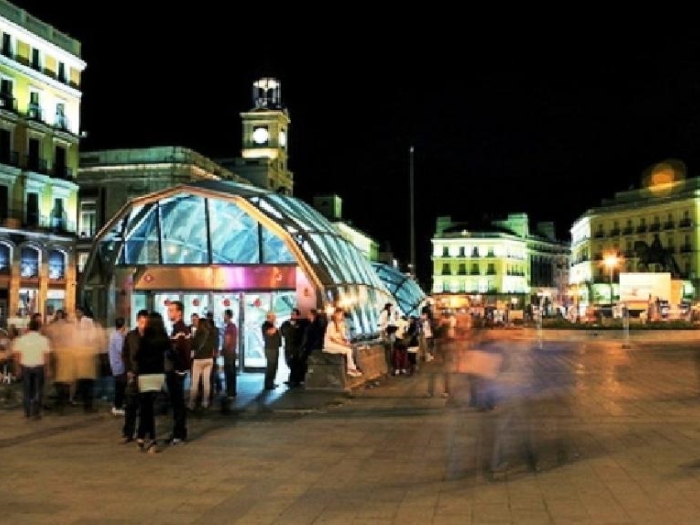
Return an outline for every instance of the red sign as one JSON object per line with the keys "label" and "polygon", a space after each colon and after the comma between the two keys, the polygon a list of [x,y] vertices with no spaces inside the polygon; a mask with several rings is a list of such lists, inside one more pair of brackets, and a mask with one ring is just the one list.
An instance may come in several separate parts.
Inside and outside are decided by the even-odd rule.
{"label": "red sign", "polygon": [[223,305],[226,307],[229,307],[230,305],[230,301],[228,298],[223,301]]}

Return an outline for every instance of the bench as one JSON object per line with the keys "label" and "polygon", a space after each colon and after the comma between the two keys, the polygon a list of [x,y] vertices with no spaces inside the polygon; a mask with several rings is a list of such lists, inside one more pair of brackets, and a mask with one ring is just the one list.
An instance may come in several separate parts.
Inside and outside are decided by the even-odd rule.
{"label": "bench", "polygon": [[364,374],[360,377],[349,377],[346,372],[345,356],[338,354],[332,354],[321,351],[315,351],[310,354],[307,361],[307,371],[305,381],[305,389],[314,390],[349,391],[377,378],[384,376],[389,372],[386,359],[385,348],[381,343],[369,343],[358,348],[358,363]]}

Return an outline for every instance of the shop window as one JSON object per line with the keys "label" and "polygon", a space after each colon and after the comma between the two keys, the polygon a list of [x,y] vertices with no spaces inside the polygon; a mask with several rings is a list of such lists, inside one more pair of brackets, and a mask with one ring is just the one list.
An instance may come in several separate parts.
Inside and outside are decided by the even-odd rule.
{"label": "shop window", "polygon": [[66,267],[65,260],[65,254],[62,252],[57,250],[53,250],[49,253],[48,260],[48,265],[49,279],[54,280],[60,280],[65,279],[65,271]]}
{"label": "shop window", "polygon": [[34,278],[38,278],[39,274],[40,255],[37,249],[29,247],[25,247],[21,249],[20,256],[20,272],[21,278],[29,279]]}

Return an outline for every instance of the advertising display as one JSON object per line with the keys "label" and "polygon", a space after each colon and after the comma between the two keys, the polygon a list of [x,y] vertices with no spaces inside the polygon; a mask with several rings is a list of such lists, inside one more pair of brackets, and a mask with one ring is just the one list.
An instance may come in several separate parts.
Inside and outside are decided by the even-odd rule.
{"label": "advertising display", "polygon": [[657,298],[662,301],[672,301],[671,293],[672,291],[671,278],[671,274],[667,272],[659,273],[637,272],[638,273],[631,272],[627,273],[620,273],[620,301],[626,303],[632,308],[636,305],[647,305],[650,298],[654,300]]}

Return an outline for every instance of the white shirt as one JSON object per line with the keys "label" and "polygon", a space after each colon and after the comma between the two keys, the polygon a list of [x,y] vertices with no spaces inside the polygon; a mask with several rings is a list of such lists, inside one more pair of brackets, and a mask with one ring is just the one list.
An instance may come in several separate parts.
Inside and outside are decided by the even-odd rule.
{"label": "white shirt", "polygon": [[350,348],[342,342],[346,342],[345,329],[345,323],[343,322],[336,323],[335,321],[331,320],[327,326],[324,339],[324,348],[334,348],[332,347]]}
{"label": "white shirt", "polygon": [[43,366],[45,363],[45,355],[51,352],[49,339],[36,331],[30,331],[14,339],[12,347],[14,352],[20,354],[20,362],[22,366],[29,367]]}

